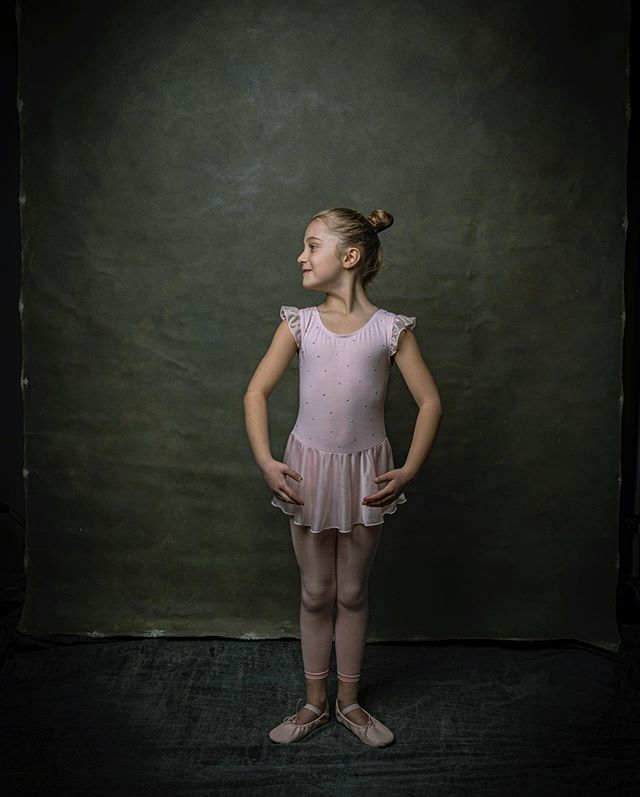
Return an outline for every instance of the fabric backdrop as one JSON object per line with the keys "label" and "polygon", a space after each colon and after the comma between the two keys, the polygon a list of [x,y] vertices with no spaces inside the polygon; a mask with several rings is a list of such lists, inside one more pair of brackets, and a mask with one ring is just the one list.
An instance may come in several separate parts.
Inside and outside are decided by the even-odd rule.
{"label": "fabric backdrop", "polygon": [[[23,259],[22,316],[28,595],[19,630],[30,633],[259,636],[298,635],[299,578],[285,515],[270,504],[271,495],[254,462],[244,427],[242,395],[279,322],[280,305],[309,306],[325,297],[302,290],[297,260],[308,218],[324,207],[386,208],[396,221],[382,236],[386,265],[367,293],[375,305],[418,318],[415,334],[441,391],[444,415],[432,454],[405,492],[408,501],[387,519],[371,576],[369,640],[461,638],[575,638],[607,646],[615,645],[624,263],[628,3],[396,1],[373,6],[364,0],[225,2],[23,0],[18,4]],[[387,402],[387,431],[398,467],[409,449],[417,407],[394,367]],[[280,458],[298,409],[296,357],[268,403],[272,452]]]}

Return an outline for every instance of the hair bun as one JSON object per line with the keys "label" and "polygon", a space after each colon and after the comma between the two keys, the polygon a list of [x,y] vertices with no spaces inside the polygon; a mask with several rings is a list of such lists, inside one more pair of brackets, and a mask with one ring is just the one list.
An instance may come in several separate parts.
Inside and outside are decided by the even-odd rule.
{"label": "hair bun", "polygon": [[375,233],[378,233],[389,227],[393,224],[394,219],[392,215],[383,209],[376,209],[370,213],[367,219],[372,226]]}

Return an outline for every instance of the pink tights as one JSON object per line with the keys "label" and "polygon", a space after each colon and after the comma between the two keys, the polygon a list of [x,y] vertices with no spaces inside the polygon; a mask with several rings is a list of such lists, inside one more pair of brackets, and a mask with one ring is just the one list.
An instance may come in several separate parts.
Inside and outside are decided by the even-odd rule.
{"label": "pink tights", "polygon": [[308,527],[298,526],[290,519],[293,546],[301,578],[300,626],[303,663],[305,679],[318,680],[328,677],[333,635],[333,610],[336,605],[335,642],[337,676],[341,681],[359,682],[364,653],[368,615],[368,578],[382,531],[382,524],[374,526],[355,525],[349,533],[342,533],[335,529],[327,529],[313,534]]}

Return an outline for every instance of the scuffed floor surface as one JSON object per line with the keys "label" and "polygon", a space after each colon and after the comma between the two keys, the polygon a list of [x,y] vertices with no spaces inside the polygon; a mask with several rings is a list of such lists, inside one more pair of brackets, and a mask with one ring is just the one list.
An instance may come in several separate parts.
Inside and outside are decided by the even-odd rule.
{"label": "scuffed floor surface", "polygon": [[59,645],[17,637],[0,673],[2,784],[5,795],[54,795],[92,797],[107,795],[256,795],[395,797],[399,795],[485,795],[534,796],[640,795],[640,686],[618,655],[575,643],[544,648],[522,643],[482,643],[368,644],[359,702],[395,732],[395,743],[384,749],[369,748],[335,721],[335,657],[330,678],[331,722],[298,744],[275,745],[267,732],[305,700],[298,640],[156,639],[75,640]]}

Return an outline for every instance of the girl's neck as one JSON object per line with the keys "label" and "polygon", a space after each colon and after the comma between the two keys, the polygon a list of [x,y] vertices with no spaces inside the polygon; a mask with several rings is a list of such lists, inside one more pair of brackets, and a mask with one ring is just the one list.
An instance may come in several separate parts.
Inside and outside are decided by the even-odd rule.
{"label": "girl's neck", "polygon": [[368,299],[362,290],[350,297],[325,296],[325,302],[318,306],[318,309],[328,314],[333,314],[347,318],[362,318],[376,312],[379,308],[375,307]]}

